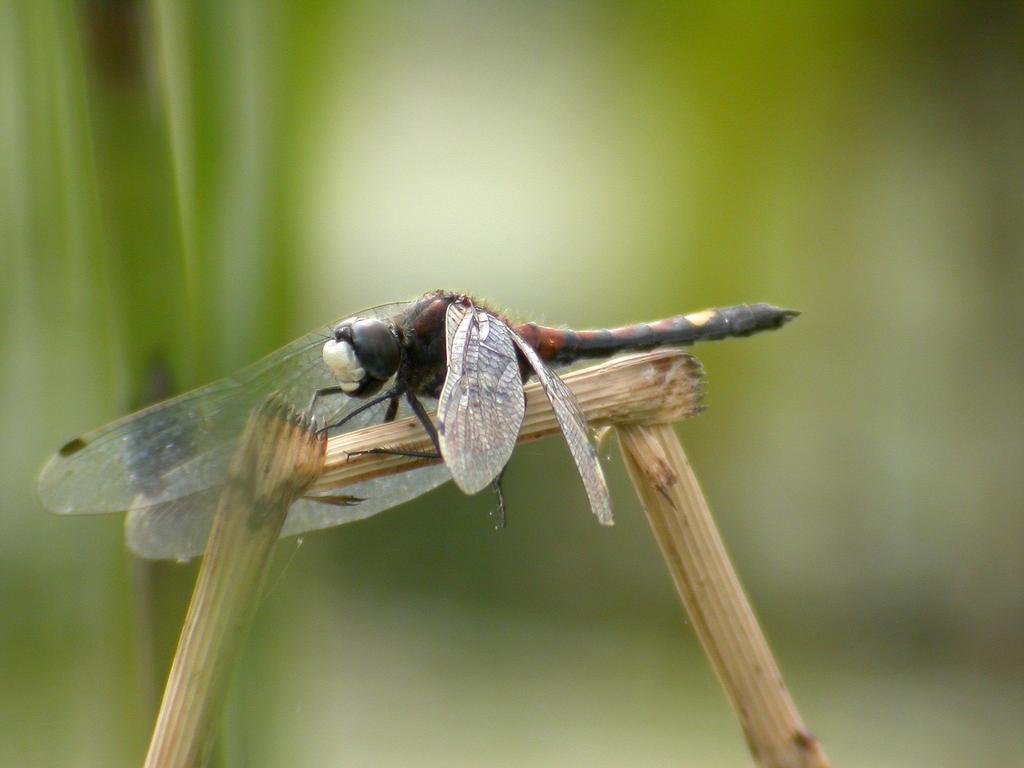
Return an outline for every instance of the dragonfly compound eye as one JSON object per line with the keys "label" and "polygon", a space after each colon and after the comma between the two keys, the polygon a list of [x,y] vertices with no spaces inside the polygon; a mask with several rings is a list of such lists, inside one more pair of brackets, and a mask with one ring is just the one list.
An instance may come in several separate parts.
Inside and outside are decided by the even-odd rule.
{"label": "dragonfly compound eye", "polygon": [[377,390],[383,382],[390,378],[397,370],[401,357],[398,342],[388,325],[380,320],[355,318],[345,321],[334,329],[333,338],[325,342],[322,353],[324,360],[337,380],[342,390],[351,395],[362,396]]}
{"label": "dragonfly compound eye", "polygon": [[370,378],[384,382],[397,372],[401,357],[398,340],[389,325],[378,319],[358,319],[352,325],[352,339],[356,355]]}

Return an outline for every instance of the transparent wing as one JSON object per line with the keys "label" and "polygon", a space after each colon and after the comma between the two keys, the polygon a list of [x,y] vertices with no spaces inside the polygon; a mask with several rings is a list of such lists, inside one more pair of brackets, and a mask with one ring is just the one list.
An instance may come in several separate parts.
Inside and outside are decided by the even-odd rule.
{"label": "transparent wing", "polygon": [[549,400],[581,477],[593,512],[601,525],[613,525],[613,519],[610,496],[597,451],[590,439],[588,425],[573,394],[559,377],[544,364],[534,349],[509,328],[514,342],[534,370]]}
{"label": "transparent wing", "polygon": [[[337,383],[321,359],[322,343],[330,336],[331,326],[326,326],[291,343],[231,376],[145,409],[71,441],[45,465],[37,479],[37,492],[44,506],[59,514],[97,513],[132,510],[128,520],[129,541],[148,542],[136,549],[142,553],[161,551],[160,557],[189,557],[200,552],[237,438],[251,410],[272,392],[279,392],[298,409],[306,408],[314,391]],[[372,503],[376,512],[431,489],[445,479],[425,475],[389,494],[386,487]],[[314,415],[323,423],[333,423],[360,405],[360,401],[339,395],[318,400]],[[384,404],[357,415],[344,425],[347,432],[383,420]],[[351,508],[326,507],[315,528],[356,519]],[[361,311],[360,316],[390,318],[402,311],[409,304],[392,304]],[[299,524],[291,532],[308,531]]]}
{"label": "transparent wing", "polygon": [[[129,546],[136,554],[149,559],[166,559],[187,560],[204,553],[216,506],[222,489],[218,486],[151,506],[131,509],[126,517],[126,539]],[[281,536],[291,536],[364,519],[426,493],[452,477],[444,465],[434,465],[386,477],[376,478],[346,488],[344,493],[363,500],[350,506],[342,506],[316,501],[316,496],[297,500],[289,510]]]}
{"label": "transparent wing", "polygon": [[441,452],[455,482],[467,494],[475,493],[487,486],[507,464],[515,445],[524,416],[525,406],[521,377],[511,329],[500,320],[472,306],[453,303],[447,308],[446,323],[448,372],[438,401],[438,433]]}

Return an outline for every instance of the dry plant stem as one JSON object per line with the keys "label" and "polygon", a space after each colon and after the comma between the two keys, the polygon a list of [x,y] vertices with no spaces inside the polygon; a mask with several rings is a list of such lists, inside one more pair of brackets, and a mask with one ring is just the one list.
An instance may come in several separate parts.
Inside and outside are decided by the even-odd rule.
{"label": "dry plant stem", "polygon": [[325,439],[316,437],[311,424],[288,408],[279,398],[271,397],[251,415],[229,469],[228,481],[217,508],[210,537],[164,693],[145,765],[154,768],[202,765],[207,758],[227,679],[243,638],[253,616],[270,557],[291,503],[303,493],[322,468]]}
{"label": "dry plant stem", "polygon": [[[638,423],[656,423],[686,419],[699,412],[702,373],[699,362],[679,349],[666,348],[642,354],[626,356],[568,374],[562,378],[575,395],[585,416],[592,427],[600,428],[623,422]],[[351,455],[376,448],[400,448],[412,451],[431,451],[433,447],[421,426],[414,417],[338,435],[329,440],[323,474],[311,488],[311,492],[334,490],[378,476],[394,474],[437,461],[381,454]],[[526,387],[526,412],[518,442],[528,442],[557,433],[560,429],[549,404],[535,381]]]}
{"label": "dry plant stem", "polygon": [[805,727],[730,562],[696,478],[671,425],[663,424],[650,426],[630,425],[617,428],[627,467],[678,592],[740,720],[749,747],[757,763],[768,768],[827,768],[829,762],[821,745]]}

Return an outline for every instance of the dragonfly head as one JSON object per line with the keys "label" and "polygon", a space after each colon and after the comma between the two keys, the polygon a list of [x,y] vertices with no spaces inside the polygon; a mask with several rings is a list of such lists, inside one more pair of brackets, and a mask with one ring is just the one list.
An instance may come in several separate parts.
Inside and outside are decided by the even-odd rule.
{"label": "dragonfly head", "polygon": [[322,353],[324,361],[346,394],[356,397],[365,397],[375,393],[396,373],[401,361],[401,350],[397,336],[388,324],[378,319],[353,317],[343,321],[333,329],[333,337],[325,342]]}

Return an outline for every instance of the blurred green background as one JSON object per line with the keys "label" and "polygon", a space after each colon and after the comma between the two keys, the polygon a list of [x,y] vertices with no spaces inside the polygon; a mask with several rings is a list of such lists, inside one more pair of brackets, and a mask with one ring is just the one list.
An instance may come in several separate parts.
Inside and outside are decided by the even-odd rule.
{"label": "blurred green background", "polygon": [[[599,3],[72,2],[0,0],[0,206],[1,310],[0,765],[98,766],[139,764],[196,566],[140,564],[125,552],[121,516],[56,519],[33,500],[32,474],[62,441],[153,399],[224,374],[316,326],[370,305],[445,286],[487,298],[521,318],[597,327],[759,299],[804,310],[785,332],[698,348],[708,373],[707,413],[679,429],[803,715],[839,766],[1024,765],[1024,396],[1024,26],[1019,2]],[[494,532],[489,494],[467,499],[449,487],[365,522],[283,542],[232,692],[216,759],[221,765],[749,766],[741,734],[674,594],[612,441],[604,450],[618,516],[614,530],[595,526],[563,445],[550,441],[519,449],[506,475],[510,528]]]}

